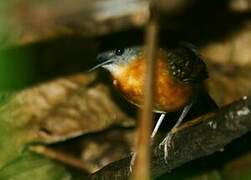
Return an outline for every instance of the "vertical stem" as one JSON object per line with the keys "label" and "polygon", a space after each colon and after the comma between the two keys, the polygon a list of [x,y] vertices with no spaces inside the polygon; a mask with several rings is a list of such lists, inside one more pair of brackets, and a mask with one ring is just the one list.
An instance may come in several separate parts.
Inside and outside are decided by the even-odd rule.
{"label": "vertical stem", "polygon": [[144,89],[145,95],[144,93],[143,109],[140,115],[139,131],[138,132],[136,151],[137,154],[133,174],[133,180],[150,180],[150,149],[151,145],[150,138],[152,126],[152,121],[153,115],[152,111],[153,105],[154,85],[154,80],[156,59],[157,33],[158,32],[157,23],[154,18],[150,18],[149,23],[146,28],[146,56],[147,54],[146,63],[145,84]]}

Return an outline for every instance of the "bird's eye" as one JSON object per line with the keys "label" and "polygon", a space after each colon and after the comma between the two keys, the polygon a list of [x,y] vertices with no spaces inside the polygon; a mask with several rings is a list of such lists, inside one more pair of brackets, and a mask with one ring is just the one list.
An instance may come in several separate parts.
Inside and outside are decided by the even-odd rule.
{"label": "bird's eye", "polygon": [[121,56],[124,52],[124,49],[117,49],[116,48],[115,53],[117,56]]}

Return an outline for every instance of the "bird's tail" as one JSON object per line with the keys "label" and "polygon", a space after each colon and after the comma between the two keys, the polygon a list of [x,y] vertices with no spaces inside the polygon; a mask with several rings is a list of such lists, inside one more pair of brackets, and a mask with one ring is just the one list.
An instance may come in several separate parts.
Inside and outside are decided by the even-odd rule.
{"label": "bird's tail", "polygon": [[187,119],[192,119],[200,116],[207,113],[215,111],[219,108],[215,101],[212,98],[209,94],[205,86],[201,86],[197,88],[196,97],[196,99],[195,99],[192,107],[188,115]]}

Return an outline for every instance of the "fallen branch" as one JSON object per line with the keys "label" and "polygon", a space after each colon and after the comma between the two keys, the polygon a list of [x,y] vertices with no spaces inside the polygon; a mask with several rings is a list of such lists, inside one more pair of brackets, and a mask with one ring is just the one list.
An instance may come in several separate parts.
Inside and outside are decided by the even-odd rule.
{"label": "fallen branch", "polygon": [[[43,1],[21,0],[0,1],[0,48],[18,45],[24,45],[30,43],[34,43],[58,37],[71,35],[81,37],[94,37],[98,36],[126,30],[133,28],[141,28],[146,24],[149,14],[148,8],[150,0],[125,0],[121,1],[113,0],[94,0],[90,1],[86,0],[45,0]],[[232,29],[224,27],[236,24],[238,26],[241,21],[249,19],[249,14],[239,12],[231,14],[227,8],[229,7],[227,1],[223,7],[218,5],[213,6],[210,0],[206,1],[202,3],[198,0],[155,0],[155,6],[161,14],[161,24],[167,26],[167,28],[172,30],[181,27],[179,31],[183,30],[186,35],[188,27],[191,33],[196,24],[196,30],[202,25],[197,18],[197,14],[206,19],[206,29],[212,31],[215,27],[215,14],[219,22],[224,25],[216,28]],[[190,17],[191,12],[195,13],[198,10],[196,17]],[[225,19],[226,13],[228,13],[227,19]],[[181,15],[182,19],[176,19]],[[220,8],[220,13],[216,13]],[[208,16],[212,18],[207,20]],[[207,11],[203,11],[206,7]],[[188,23],[191,21],[195,23]],[[183,13],[188,13],[188,17],[186,14]]]}
{"label": "fallen branch", "polygon": [[[151,174],[152,178],[157,177],[188,162],[198,158],[212,154],[217,151],[218,151],[226,145],[235,139],[241,136],[251,130],[251,100],[245,97],[241,100],[233,103],[220,109],[212,116],[208,117],[207,115],[202,117],[203,121],[202,123],[196,126],[182,130],[176,134],[172,140],[172,147],[168,149],[169,155],[167,161],[168,163],[166,164],[163,158],[164,154],[163,148],[155,147],[152,152],[152,161]],[[111,179],[116,180],[128,179],[131,174],[129,170],[129,165],[131,157],[125,158],[110,164],[102,169],[91,175],[90,174],[90,179],[107,180]]]}
{"label": "fallen branch", "polygon": [[1,27],[0,32],[0,47],[7,47],[13,45],[32,43],[66,35],[77,35],[87,37],[95,36],[109,33],[128,29],[134,27],[142,27],[145,23],[148,17],[148,8],[149,0],[127,0],[123,1],[111,0],[94,0],[90,1],[76,0],[69,1],[65,0],[33,1],[22,1],[20,0],[16,1],[12,0],[7,3],[0,2],[0,23]]}

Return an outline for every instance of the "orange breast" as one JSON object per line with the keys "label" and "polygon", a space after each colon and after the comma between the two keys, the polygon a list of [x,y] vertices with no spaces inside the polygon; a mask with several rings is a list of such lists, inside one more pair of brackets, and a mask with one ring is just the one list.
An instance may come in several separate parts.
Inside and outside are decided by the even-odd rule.
{"label": "orange breast", "polygon": [[[173,77],[168,71],[167,65],[165,64],[167,61],[163,59],[167,57],[163,54],[159,53],[157,60],[157,67],[155,83],[154,109],[154,111],[161,111],[170,112],[178,110],[188,103],[192,94],[192,87],[181,82]],[[143,97],[144,77],[146,67],[145,62],[142,57],[122,68],[122,72],[114,78],[114,84],[130,102],[139,106],[142,104]]]}

